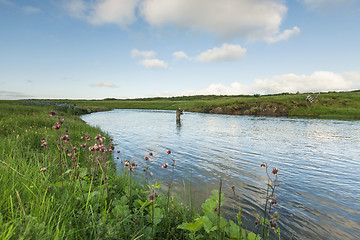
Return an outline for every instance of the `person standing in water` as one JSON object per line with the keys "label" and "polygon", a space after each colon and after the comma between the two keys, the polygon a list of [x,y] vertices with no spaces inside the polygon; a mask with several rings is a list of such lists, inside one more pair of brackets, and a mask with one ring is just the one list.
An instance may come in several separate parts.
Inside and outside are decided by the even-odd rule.
{"label": "person standing in water", "polygon": [[183,115],[183,110],[181,110],[181,107],[179,107],[176,112],[176,122],[179,123],[180,123],[181,119],[180,118],[181,115]]}

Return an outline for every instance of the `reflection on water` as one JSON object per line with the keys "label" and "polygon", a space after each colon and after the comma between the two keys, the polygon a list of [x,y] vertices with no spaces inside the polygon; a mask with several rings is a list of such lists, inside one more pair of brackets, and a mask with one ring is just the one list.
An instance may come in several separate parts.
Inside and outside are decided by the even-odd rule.
{"label": "reflection on water", "polygon": [[[109,111],[82,116],[84,120],[92,125],[96,125],[113,136],[116,143],[127,159],[138,161],[139,165],[143,164],[143,158],[151,151],[154,155],[151,161],[151,171],[156,179],[167,180],[169,169],[162,169],[161,165],[166,162],[171,162],[171,157],[165,154],[167,149],[172,150],[176,161],[175,182],[175,191],[181,199],[187,201],[191,199],[191,205],[197,207],[211,194],[211,190],[218,188],[220,178],[223,178],[223,189],[227,201],[224,209],[230,218],[235,218],[239,205],[243,207],[245,220],[249,229],[256,231],[253,222],[255,221],[253,211],[260,212],[265,200],[267,178],[261,163],[266,162],[271,167],[278,167],[280,185],[277,190],[277,202],[276,209],[280,215],[280,225],[283,238],[288,239],[293,235],[298,239],[360,239],[360,173],[360,121],[351,122],[328,120],[313,120],[257,117],[213,115],[194,113],[186,113],[182,117],[181,124],[176,124],[174,111],[124,110]],[[231,188],[232,184],[236,186],[236,191],[242,198],[234,197]]]}

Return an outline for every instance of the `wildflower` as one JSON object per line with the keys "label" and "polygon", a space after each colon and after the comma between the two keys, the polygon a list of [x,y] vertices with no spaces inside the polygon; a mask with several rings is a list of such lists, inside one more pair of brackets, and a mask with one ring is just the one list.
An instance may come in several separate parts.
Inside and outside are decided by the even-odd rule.
{"label": "wildflower", "polygon": [[125,162],[125,166],[128,167],[130,165],[130,161],[126,160]]}
{"label": "wildflower", "polygon": [[41,143],[41,146],[47,146],[49,144],[45,141]]}
{"label": "wildflower", "polygon": [[214,211],[218,211],[218,210],[217,206],[215,209],[214,207]]}
{"label": "wildflower", "polygon": [[51,112],[50,111],[49,116],[54,117],[52,116],[56,116],[56,113],[55,112]]}
{"label": "wildflower", "polygon": [[145,160],[149,160],[149,157],[147,156],[144,157]]}
{"label": "wildflower", "polygon": [[270,200],[270,204],[275,205],[277,204],[277,200],[275,198],[271,198]]}
{"label": "wildflower", "polygon": [[86,147],[86,143],[84,143],[80,145],[83,149],[84,148]]}
{"label": "wildflower", "polygon": [[79,149],[77,147],[73,147],[74,152],[75,151]]}
{"label": "wildflower", "polygon": [[119,156],[117,156],[117,159],[119,159]]}
{"label": "wildflower", "polygon": [[158,195],[155,191],[154,195],[157,199]]}
{"label": "wildflower", "polygon": [[148,174],[151,176],[154,174],[151,172]]}
{"label": "wildflower", "polygon": [[166,163],[162,165],[162,168],[167,168],[168,167],[168,163]]}
{"label": "wildflower", "polygon": [[84,139],[85,137],[86,136],[81,136],[81,139]]}
{"label": "wildflower", "polygon": [[115,139],[111,138],[110,140],[113,141]]}
{"label": "wildflower", "polygon": [[30,188],[33,188],[33,186],[30,186]]}
{"label": "wildflower", "polygon": [[117,153],[120,153],[120,150],[117,150]]}
{"label": "wildflower", "polygon": [[40,169],[41,172],[45,172],[46,170],[46,168],[44,167]]}
{"label": "wildflower", "polygon": [[172,153],[171,152],[170,150],[166,150],[168,151],[166,152],[168,155]]}
{"label": "wildflower", "polygon": [[151,151],[149,154],[150,157],[153,157],[153,153]]}
{"label": "wildflower", "polygon": [[270,220],[270,225],[272,228],[276,228],[277,226],[277,222],[274,220]]}
{"label": "wildflower", "polygon": [[265,168],[267,166],[265,164],[261,164],[261,167]]}
{"label": "wildflower", "polygon": [[73,155],[70,153],[68,153],[69,158],[71,156]]}
{"label": "wildflower", "polygon": [[95,144],[94,143],[94,147],[93,145],[95,151],[98,151],[100,149],[99,145]]}
{"label": "wildflower", "polygon": [[136,167],[137,165],[133,162],[131,165],[132,167]]}
{"label": "wildflower", "polygon": [[107,182],[108,178],[107,175],[104,179],[104,182]]}
{"label": "wildflower", "polygon": [[59,120],[56,124],[60,127],[63,123],[63,121]]}
{"label": "wildflower", "polygon": [[100,133],[99,135],[98,133],[95,138],[97,140],[99,140],[101,137]]}
{"label": "wildflower", "polygon": [[114,146],[110,146],[112,147],[109,147],[109,152],[113,152],[114,150]]}
{"label": "wildflower", "polygon": [[93,151],[91,152],[95,151],[95,150],[94,146],[90,146],[89,149],[89,151]]}
{"label": "wildflower", "polygon": [[274,175],[278,175],[277,174],[279,170],[279,169],[275,167],[276,168],[273,168],[272,174]]}
{"label": "wildflower", "polygon": [[60,126],[56,124],[55,125],[54,124],[52,128],[57,130],[60,129]]}
{"label": "wildflower", "polygon": [[149,202],[153,202],[154,201],[154,197],[155,196],[151,195],[149,197]]}
{"label": "wildflower", "polygon": [[45,142],[45,138],[41,138],[41,142]]}
{"label": "wildflower", "polygon": [[104,153],[105,152],[107,152],[107,148],[105,147],[103,147],[99,150]]}

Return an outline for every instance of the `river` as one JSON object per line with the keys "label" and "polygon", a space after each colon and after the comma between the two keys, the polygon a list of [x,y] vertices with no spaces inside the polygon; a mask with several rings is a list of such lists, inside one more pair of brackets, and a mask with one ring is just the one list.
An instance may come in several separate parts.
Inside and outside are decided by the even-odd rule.
{"label": "river", "polygon": [[[278,178],[280,186],[276,188],[277,205],[273,206],[280,216],[279,224],[282,238],[289,239],[292,235],[296,239],[360,239],[360,121],[349,121],[260,117],[221,115],[194,113],[186,113],[182,116],[181,125],[175,123],[175,111],[155,110],[116,110],[82,115],[82,119],[92,126],[97,126],[114,137],[116,148],[120,149],[122,158],[136,161],[139,165],[138,175],[141,176],[144,165],[144,156],[151,152],[155,156],[150,158],[150,170],[154,179],[164,181],[168,179],[168,170],[160,167],[165,163],[172,164],[172,157],[165,152],[171,150],[175,159],[174,192],[183,201],[197,208],[210,195],[213,189],[218,189],[220,177],[223,181],[223,190],[227,201],[224,207],[224,212],[231,220],[235,218],[239,205],[243,208],[244,221],[249,229],[256,232],[254,212],[260,213],[265,203],[267,176],[264,168],[259,167],[263,163],[267,163],[270,170],[274,167],[279,168]],[[236,193],[241,197],[234,196],[231,186],[236,186]]]}

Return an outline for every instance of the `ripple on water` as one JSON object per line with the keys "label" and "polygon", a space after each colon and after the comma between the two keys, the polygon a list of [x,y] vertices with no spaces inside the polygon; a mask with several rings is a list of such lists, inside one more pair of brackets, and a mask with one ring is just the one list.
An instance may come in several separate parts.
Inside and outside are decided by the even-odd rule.
{"label": "ripple on water", "polygon": [[[276,208],[280,215],[280,224],[283,238],[289,239],[292,235],[299,239],[360,239],[360,176],[357,170],[360,166],[360,121],[344,121],[276,118],[214,115],[195,113],[184,113],[181,126],[175,124],[175,111],[133,110],[113,110],[113,111],[90,114],[82,117],[89,124],[98,126],[112,135],[125,158],[137,161],[141,167],[144,163],[143,157],[152,151],[154,156],[150,161],[150,170],[158,180],[167,180],[169,169],[165,170],[160,167],[163,163],[172,161],[170,156],[166,155],[166,150],[170,149],[173,153],[176,161],[175,182],[174,191],[185,200],[191,199],[193,206],[199,206],[211,194],[211,190],[218,188],[219,178],[223,178],[223,191],[227,200],[223,212],[234,220],[240,204],[243,209],[244,221],[250,230],[258,231],[253,224],[255,220],[253,212],[260,212],[265,203],[267,176],[260,164],[266,162],[270,168],[279,167],[279,181],[281,185],[276,191],[278,204]],[[236,185],[237,196],[233,196],[231,185]]]}

